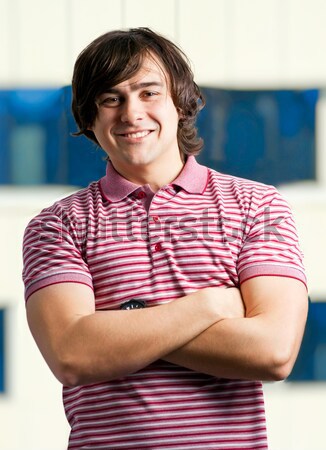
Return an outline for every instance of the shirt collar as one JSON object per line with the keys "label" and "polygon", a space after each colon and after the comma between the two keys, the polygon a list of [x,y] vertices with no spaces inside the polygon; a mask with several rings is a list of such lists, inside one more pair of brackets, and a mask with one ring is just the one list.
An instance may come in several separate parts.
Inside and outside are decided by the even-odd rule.
{"label": "shirt collar", "polygon": [[[172,185],[178,186],[190,193],[199,194],[203,194],[207,185],[208,171],[207,167],[198,164],[194,156],[189,156],[180,174],[171,184]],[[104,197],[113,202],[121,201],[136,190],[140,188],[140,185],[131,182],[120,175],[114,168],[112,164],[108,162],[106,170],[106,174],[100,181],[100,186]]]}
{"label": "shirt collar", "polygon": [[208,168],[197,163],[197,162],[194,156],[189,156],[183,169],[179,175],[171,184],[176,185],[187,191],[188,193],[199,194],[203,194],[205,190],[207,185],[208,175]]}
{"label": "shirt collar", "polygon": [[121,201],[129,195],[140,187],[140,186],[128,180],[120,175],[114,168],[111,162],[108,161],[106,169],[106,174],[100,181],[100,186],[104,197],[113,202]]}

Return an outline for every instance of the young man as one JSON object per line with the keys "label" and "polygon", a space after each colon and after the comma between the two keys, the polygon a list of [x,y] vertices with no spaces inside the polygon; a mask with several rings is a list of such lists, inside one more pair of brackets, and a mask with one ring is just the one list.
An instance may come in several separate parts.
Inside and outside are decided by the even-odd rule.
{"label": "young man", "polygon": [[203,100],[184,55],[173,43],[147,28],[109,32],[95,40],[78,56],[73,77],[73,112],[80,131],[102,147],[109,159],[106,176],[97,182],[42,211],[27,227],[24,243],[24,280],[26,285],[27,315],[31,331],[48,365],[63,385],[64,405],[71,428],[69,449],[250,449],[267,448],[261,380],[281,380],[289,374],[298,352],[307,314],[306,282],[291,211],[275,188],[219,173],[198,164],[194,157],[203,146],[193,125]]}

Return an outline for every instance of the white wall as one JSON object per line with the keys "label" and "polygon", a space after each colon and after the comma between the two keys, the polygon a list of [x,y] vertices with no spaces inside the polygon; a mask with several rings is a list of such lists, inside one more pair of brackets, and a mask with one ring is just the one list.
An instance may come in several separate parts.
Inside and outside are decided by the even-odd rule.
{"label": "white wall", "polygon": [[28,221],[45,206],[52,204],[54,200],[73,191],[72,187],[49,187],[45,189],[6,187],[1,186],[0,191],[0,245],[2,257],[0,271],[0,308],[6,308],[8,315],[8,320],[6,330],[6,352],[8,356],[6,370],[6,393],[0,395],[0,450],[58,450],[66,448],[68,429],[61,400],[61,385],[55,379],[43,360],[28,329],[25,313],[24,294],[21,278],[22,265],[21,250],[23,233]]}
{"label": "white wall", "polygon": [[325,433],[324,434],[326,411],[326,382],[316,383],[299,383],[279,382],[277,383],[265,383],[264,387],[266,410],[267,425],[269,440],[270,450],[325,450],[326,446]]}
{"label": "white wall", "polygon": [[326,2],[322,0],[107,0],[48,0],[0,0],[0,85],[6,86],[31,85],[62,85],[70,83],[72,68],[75,58],[85,45],[100,34],[115,28],[139,26],[149,26],[175,40],[182,46],[193,62],[197,81],[202,85],[247,87],[270,86],[324,86],[326,78]]}
{"label": "white wall", "polygon": [[[197,81],[200,85],[241,88],[326,87],[326,0],[91,0],[0,0],[0,88],[27,86],[62,86],[70,83],[74,61],[79,52],[94,38],[110,29],[138,26],[149,26],[171,38],[181,45],[192,61]],[[21,237],[28,219],[40,209],[65,193],[66,189],[34,191],[0,188],[0,247],[6,259],[2,260],[0,272],[0,305],[8,306],[8,391],[0,397],[0,450],[58,450],[66,448],[68,429],[61,402],[61,388],[43,361],[27,328],[24,311],[23,289],[20,277],[21,267]],[[324,383],[313,384],[275,383],[265,385],[267,412],[271,450],[320,450],[326,448],[323,426],[325,416],[326,388]],[[306,264],[313,301],[326,298],[325,272],[320,255],[326,254],[325,228],[326,224],[326,96],[324,95],[318,106],[318,140],[317,182],[312,185],[284,186],[282,190],[292,205],[296,215],[303,248],[306,254]]]}

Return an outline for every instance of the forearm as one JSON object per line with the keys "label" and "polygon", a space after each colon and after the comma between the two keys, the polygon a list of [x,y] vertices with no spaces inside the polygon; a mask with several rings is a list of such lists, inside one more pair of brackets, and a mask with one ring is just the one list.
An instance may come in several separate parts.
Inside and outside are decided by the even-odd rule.
{"label": "forearm", "polygon": [[62,357],[66,382],[73,385],[97,382],[122,377],[139,370],[156,360],[184,345],[193,339],[220,319],[215,306],[203,296],[199,299],[199,293],[194,293],[167,304],[155,307],[129,311],[103,311],[83,316],[73,323],[62,336],[61,346],[64,350]]}
{"label": "forearm", "polygon": [[190,342],[165,357],[166,361],[200,372],[223,378],[240,379],[270,380],[282,378],[282,374],[278,372],[283,365],[282,355],[278,358],[273,353],[273,349],[281,347],[272,337],[273,333],[267,329],[264,321],[254,318],[243,318],[241,319],[226,319],[212,326]]}
{"label": "forearm", "polygon": [[246,318],[225,319],[215,324],[186,345],[164,358],[168,361],[201,372],[224,378],[275,380],[286,378],[292,369],[299,350],[304,330],[307,314],[307,293],[303,284],[299,281],[280,277],[257,277],[244,283],[242,287],[242,293],[246,307]]}

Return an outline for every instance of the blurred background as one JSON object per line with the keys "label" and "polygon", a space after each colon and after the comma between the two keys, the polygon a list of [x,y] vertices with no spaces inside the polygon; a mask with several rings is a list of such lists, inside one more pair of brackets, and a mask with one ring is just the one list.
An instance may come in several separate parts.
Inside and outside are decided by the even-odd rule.
{"label": "blurred background", "polygon": [[182,47],[192,62],[196,80],[206,96],[207,103],[198,120],[198,128],[206,143],[200,161],[218,170],[276,185],[292,206],[296,218],[308,276],[311,304],[303,345],[292,375],[284,382],[264,384],[271,450],[326,450],[326,440],[323,432],[326,414],[326,274],[323,258],[326,248],[326,2],[322,0],[136,0],[0,0],[0,239],[2,256],[0,277],[0,450],[65,450],[69,431],[61,401],[61,387],[43,361],[27,328],[21,276],[21,247],[23,230],[31,217],[57,199],[104,175],[105,171],[104,153],[82,137],[71,137],[76,128],[70,112],[71,91],[70,85],[74,61],[81,50],[97,36],[112,29],[147,26],[169,37]]}

